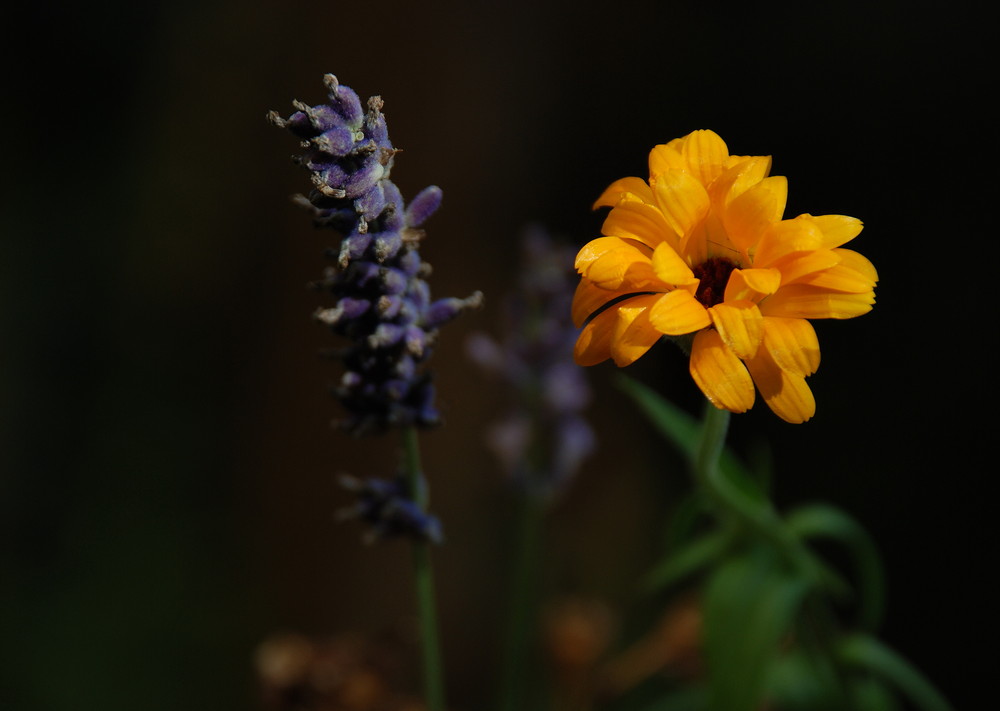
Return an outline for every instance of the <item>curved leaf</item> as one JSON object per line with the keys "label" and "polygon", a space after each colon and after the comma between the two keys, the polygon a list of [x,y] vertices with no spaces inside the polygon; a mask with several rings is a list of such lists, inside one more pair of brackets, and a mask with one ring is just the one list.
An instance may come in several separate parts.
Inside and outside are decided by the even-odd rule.
{"label": "curved leaf", "polygon": [[824,504],[816,504],[797,509],[787,516],[786,522],[788,527],[801,538],[809,539],[822,538],[834,540],[844,545],[852,555],[860,589],[859,622],[865,630],[876,630],[882,619],[885,602],[885,578],[879,554],[873,541],[865,529],[852,518],[837,508]]}

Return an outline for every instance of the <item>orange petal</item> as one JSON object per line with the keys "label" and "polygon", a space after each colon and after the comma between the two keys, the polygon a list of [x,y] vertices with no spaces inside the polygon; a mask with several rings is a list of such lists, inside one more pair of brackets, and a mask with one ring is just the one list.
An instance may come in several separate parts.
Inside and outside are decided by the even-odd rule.
{"label": "orange petal", "polygon": [[687,166],[681,154],[683,139],[677,138],[668,143],[655,146],[649,154],[649,172],[651,181],[669,170],[683,171]]}
{"label": "orange petal", "polygon": [[776,269],[765,269],[752,268],[748,269],[734,269],[730,275],[724,294],[724,301],[728,302],[732,301],[749,300],[755,303],[777,291],[781,283],[781,273]]}
{"label": "orange petal", "polygon": [[631,292],[627,290],[611,290],[600,288],[584,277],[580,281],[576,288],[572,304],[571,313],[574,324],[577,328],[581,327],[588,318],[607,303]]}
{"label": "orange petal", "polygon": [[589,366],[598,364],[611,357],[610,347],[612,334],[617,316],[615,309],[611,308],[599,314],[584,327],[576,342],[574,350],[574,361],[581,366]]}
{"label": "orange petal", "polygon": [[718,304],[709,309],[712,320],[724,343],[741,359],[753,358],[761,343],[764,333],[763,317],[756,305],[750,301],[732,301]]}
{"label": "orange petal", "polygon": [[769,226],[781,220],[787,199],[787,179],[782,176],[773,176],[762,180],[751,187],[729,203],[723,214],[723,221],[731,241],[739,250],[746,251],[758,243]]}
{"label": "orange petal", "polygon": [[803,376],[781,369],[771,357],[767,350],[762,347],[756,357],[746,363],[755,384],[771,410],[782,419],[790,423],[796,424],[805,422],[815,414],[815,400]]}
{"label": "orange petal", "polygon": [[695,226],[703,220],[710,207],[709,197],[703,185],[692,175],[671,169],[659,176],[653,186],[654,195],[667,223],[681,239],[690,233]]}
{"label": "orange petal", "polygon": [[678,289],[663,294],[652,307],[649,314],[649,321],[659,332],[668,335],[682,335],[694,332],[707,327],[711,324],[711,319],[705,307],[695,299],[691,292],[683,289]]}
{"label": "orange petal", "polygon": [[668,284],[677,286],[689,284],[696,280],[691,269],[672,247],[665,243],[661,243],[654,251],[652,257],[652,267],[659,279]]}
{"label": "orange petal", "polygon": [[721,409],[726,409],[739,414],[751,408],[755,398],[753,381],[742,361],[725,345],[719,333],[713,329],[706,329],[697,333],[694,339],[690,361],[690,372],[696,383],[711,403]]}
{"label": "orange petal", "polygon": [[585,274],[591,264],[604,254],[614,249],[621,248],[624,244],[620,238],[611,236],[598,238],[591,240],[580,249],[575,260],[575,268],[581,274]]}
{"label": "orange petal", "polygon": [[764,317],[764,335],[763,344],[773,361],[782,369],[801,376],[811,375],[818,369],[820,361],[820,350],[815,330],[810,322],[804,319],[796,319]]}
{"label": "orange petal", "polygon": [[649,309],[658,299],[660,295],[646,295],[627,300],[623,305],[611,307],[618,313],[611,338],[610,353],[618,367],[627,366],[646,353],[663,335],[649,323]]}
{"label": "orange petal", "polygon": [[822,233],[812,220],[795,218],[778,222],[772,225],[765,231],[758,244],[753,259],[754,266],[761,267],[768,267],[781,257],[794,252],[811,251],[822,247]]}
{"label": "orange petal", "polygon": [[709,186],[722,173],[729,154],[726,144],[716,133],[710,130],[696,130],[684,138],[681,150],[682,157],[687,165],[687,170],[705,186]]}
{"label": "orange petal", "polygon": [[638,177],[625,177],[612,183],[593,204],[592,209],[597,209],[603,206],[609,206],[613,207],[628,193],[634,194],[641,200],[652,203],[653,199],[652,192],[647,183]]}
{"label": "orange petal", "polygon": [[602,226],[602,234],[629,239],[634,239],[651,247],[655,247],[665,241],[676,248],[678,244],[678,237],[664,219],[662,214],[656,206],[646,204],[638,200],[625,199],[610,211]]}
{"label": "orange petal", "polygon": [[[620,245],[603,252],[580,272],[598,286],[607,289],[618,289],[625,285],[635,290],[647,290],[651,287],[667,287],[658,280],[652,267],[648,253],[630,241],[618,240]],[[578,263],[582,262],[578,254]],[[599,241],[594,239],[590,244]],[[605,238],[613,240],[618,238]]]}
{"label": "orange petal", "polygon": [[868,277],[848,267],[839,264],[828,269],[812,273],[801,278],[798,283],[810,285],[832,291],[851,293],[871,292],[876,283]]}
{"label": "orange petal", "polygon": [[833,250],[821,249],[816,251],[806,252],[794,252],[778,259],[773,263],[773,268],[781,272],[781,285],[792,283],[807,276],[830,268],[840,263],[841,259]]}
{"label": "orange petal", "polygon": [[817,319],[824,318],[845,319],[862,315],[870,311],[875,300],[873,292],[857,293],[840,293],[805,284],[793,284],[782,288],[759,303],[759,307],[764,316]]}
{"label": "orange petal", "polygon": [[853,239],[862,231],[863,225],[860,219],[841,215],[828,215],[814,216],[806,214],[799,217],[803,219],[809,219],[819,228],[822,235],[822,247],[828,249],[839,247]]}
{"label": "orange petal", "polygon": [[712,197],[723,207],[747,190],[768,176],[771,166],[771,156],[761,156],[735,157],[731,156],[729,161],[730,165],[726,170],[716,181],[712,189]]}
{"label": "orange petal", "polygon": [[852,250],[839,248],[832,250],[840,259],[840,264],[857,272],[867,278],[874,284],[878,282],[878,274],[873,264],[866,258],[862,255]]}

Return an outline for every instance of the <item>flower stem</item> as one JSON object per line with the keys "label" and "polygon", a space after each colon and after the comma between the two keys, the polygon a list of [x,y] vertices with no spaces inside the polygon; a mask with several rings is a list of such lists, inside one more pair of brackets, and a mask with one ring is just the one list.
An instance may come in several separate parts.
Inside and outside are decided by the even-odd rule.
{"label": "flower stem", "polygon": [[543,518],[544,504],[537,496],[521,494],[518,506],[514,557],[515,561],[510,590],[511,607],[504,643],[499,711],[519,711],[529,705],[526,696],[530,691],[531,671],[535,666],[531,657],[533,649],[535,624],[537,620],[537,586],[540,558],[541,523]]}
{"label": "flower stem", "polygon": [[[434,587],[429,544],[425,541],[413,541],[413,555],[418,612],[423,661],[425,699],[428,711],[445,711],[444,683],[434,596]],[[422,510],[426,511],[429,497],[420,462],[419,444],[416,428],[411,426],[403,430],[404,448],[404,466],[414,501]]]}
{"label": "flower stem", "polygon": [[730,412],[715,407],[709,403],[706,407],[701,436],[694,460],[696,478],[723,515],[740,523],[772,544],[793,568],[811,582],[818,582],[823,576],[823,572],[801,544],[784,525],[770,505],[762,505],[727,478],[722,472],[719,463],[724,447],[730,418]]}

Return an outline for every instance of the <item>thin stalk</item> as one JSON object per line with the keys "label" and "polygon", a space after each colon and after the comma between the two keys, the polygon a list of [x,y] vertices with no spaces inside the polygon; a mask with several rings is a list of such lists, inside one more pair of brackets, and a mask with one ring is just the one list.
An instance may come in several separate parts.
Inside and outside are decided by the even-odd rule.
{"label": "thin stalk", "polygon": [[730,417],[729,412],[707,404],[702,429],[701,439],[695,453],[694,464],[696,479],[726,518],[739,522],[774,545],[794,568],[814,583],[824,574],[800,543],[787,529],[769,506],[763,506],[750,498],[723,475],[719,463],[724,448]]}
{"label": "thin stalk", "polygon": [[541,557],[541,528],[545,503],[538,497],[525,493],[519,496],[515,543],[515,566],[512,572],[510,595],[511,607],[505,636],[500,693],[500,711],[521,711],[530,705],[527,698],[530,689],[531,671],[535,666],[531,657],[534,646],[538,606],[538,582]]}
{"label": "thin stalk", "polygon": [[[413,560],[423,663],[425,699],[428,711],[445,711],[445,699],[442,661],[439,642],[433,578],[429,544],[424,541],[413,541]],[[414,501],[422,510],[426,511],[429,497],[420,462],[419,444],[416,428],[411,426],[403,430],[404,448],[404,466]]]}

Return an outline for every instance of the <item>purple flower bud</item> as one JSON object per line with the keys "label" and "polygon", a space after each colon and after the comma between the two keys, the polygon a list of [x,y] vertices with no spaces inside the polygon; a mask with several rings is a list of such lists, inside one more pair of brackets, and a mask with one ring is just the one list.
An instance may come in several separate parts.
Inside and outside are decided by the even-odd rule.
{"label": "purple flower bud", "polygon": [[381,148],[392,150],[392,146],[389,140],[386,122],[384,116],[380,113],[370,112],[366,118],[363,131],[366,138],[373,141]]}
{"label": "purple flower bud", "polygon": [[373,262],[365,261],[353,261],[346,269],[344,276],[344,281],[354,285],[360,289],[364,289],[368,287],[377,285],[382,282],[382,272],[386,269]]}
{"label": "purple flower bud", "polygon": [[373,349],[386,348],[394,345],[402,340],[406,334],[406,329],[400,325],[389,323],[380,323],[372,334],[368,336],[367,341],[368,346]]}
{"label": "purple flower bud", "polygon": [[438,186],[429,186],[420,192],[410,203],[406,209],[405,218],[405,222],[407,226],[414,227],[420,226],[427,219],[439,208],[443,197],[443,192]]}
{"label": "purple flower bud", "polygon": [[364,382],[363,376],[359,373],[351,371],[347,371],[342,375],[341,382],[342,388],[349,389],[360,387]]}
{"label": "purple flower bud", "polygon": [[361,168],[347,176],[342,183],[345,196],[351,198],[357,198],[370,189],[381,179],[385,171],[384,167],[376,158],[372,157],[365,160]]}
{"label": "purple flower bud", "polygon": [[354,507],[339,511],[340,520],[359,519],[371,526],[366,541],[371,542],[390,537],[409,537],[440,544],[443,538],[440,522],[434,517],[426,513],[414,502],[408,485],[401,476],[392,481],[373,477],[362,480],[342,475],[339,480],[342,487],[358,497]]}
{"label": "purple flower bud", "polygon": [[368,233],[354,233],[345,238],[341,243],[340,251],[337,257],[337,261],[342,267],[346,267],[352,260],[360,259],[368,248],[372,241],[372,235]]}
{"label": "purple flower bud", "polygon": [[398,260],[398,267],[409,277],[415,277],[420,275],[422,264],[419,253],[415,250],[407,250],[399,255]]}
{"label": "purple flower bud", "polygon": [[371,306],[370,301],[346,297],[339,300],[335,307],[326,309],[318,309],[315,313],[315,318],[328,325],[332,326],[345,320],[350,321],[355,320],[368,311]]}
{"label": "purple flower bud", "polygon": [[417,372],[417,362],[415,358],[409,354],[403,353],[396,361],[393,368],[394,374],[400,378],[409,381],[413,380]]}
{"label": "purple flower bud", "polygon": [[404,302],[403,298],[397,295],[381,295],[377,303],[377,306],[380,318],[386,320],[396,318],[399,314],[402,308]]}
{"label": "purple flower bud", "polygon": [[505,365],[505,355],[499,344],[491,337],[483,333],[473,333],[466,339],[465,350],[468,357],[485,370],[495,373],[501,373]]}
{"label": "purple flower bud", "polygon": [[406,346],[406,350],[415,357],[419,358],[423,356],[430,340],[430,335],[421,328],[414,326],[407,326],[405,329],[404,341]]}
{"label": "purple flower bud", "polygon": [[336,126],[311,139],[310,143],[319,151],[330,156],[339,157],[347,155],[354,149],[358,134],[353,130],[344,126]]}
{"label": "purple flower bud", "polygon": [[387,206],[384,185],[385,181],[379,181],[373,188],[354,200],[354,211],[368,222],[374,222]]}
{"label": "purple flower bud", "polygon": [[386,266],[384,266],[378,271],[382,286],[387,294],[392,295],[404,293],[407,289],[409,280],[406,274],[398,269]]}
{"label": "purple flower bud", "polygon": [[364,112],[358,95],[350,88],[340,84],[335,76],[327,73],[324,77],[324,82],[327,86],[330,103],[330,107],[340,115],[346,123],[359,128],[364,118]]}
{"label": "purple flower bud", "polygon": [[566,360],[554,363],[546,370],[543,384],[545,401],[549,408],[558,413],[577,412],[581,410],[590,402],[590,391],[583,376],[582,370],[571,361]]}
{"label": "purple flower bud", "polygon": [[386,179],[380,182],[384,189],[386,204],[386,209],[382,216],[383,223],[382,229],[388,231],[400,231],[405,227],[404,216],[405,210],[403,198],[398,188],[391,180]]}
{"label": "purple flower bud", "polygon": [[427,328],[437,328],[451,320],[464,311],[473,308],[478,308],[482,303],[482,292],[476,292],[472,296],[463,299],[452,297],[440,299],[432,303],[427,310],[423,326]]}
{"label": "purple flower bud", "polygon": [[402,239],[399,232],[381,232],[375,238],[373,246],[375,258],[379,262],[384,262],[392,257],[396,255],[402,245]]}
{"label": "purple flower bud", "polygon": [[552,475],[560,482],[572,477],[587,457],[591,455],[596,447],[596,441],[593,431],[581,417],[575,416],[564,419],[557,430],[557,444],[552,469]]}

